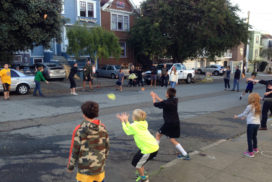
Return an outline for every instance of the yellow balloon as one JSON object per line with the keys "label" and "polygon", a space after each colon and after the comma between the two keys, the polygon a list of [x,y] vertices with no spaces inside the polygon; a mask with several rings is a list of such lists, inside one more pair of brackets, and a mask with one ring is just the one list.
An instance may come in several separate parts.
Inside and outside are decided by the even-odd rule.
{"label": "yellow balloon", "polygon": [[107,94],[108,99],[112,100],[116,100],[116,98],[115,94],[111,93],[112,94]]}

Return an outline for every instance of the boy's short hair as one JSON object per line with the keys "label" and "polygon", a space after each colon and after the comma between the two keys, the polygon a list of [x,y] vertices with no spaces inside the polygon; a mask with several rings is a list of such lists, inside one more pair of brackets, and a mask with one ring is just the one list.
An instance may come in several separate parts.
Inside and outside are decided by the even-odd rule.
{"label": "boy's short hair", "polygon": [[136,122],[137,121],[142,121],[146,120],[146,114],[147,116],[146,112],[140,109],[136,109],[132,112],[134,113],[132,114]]}
{"label": "boy's short hair", "polygon": [[256,72],[252,72],[251,76],[255,76],[256,78],[257,74]]}
{"label": "boy's short hair", "polygon": [[86,101],[88,102],[83,103],[81,107],[82,113],[88,118],[92,119],[98,117],[99,109],[99,104],[95,102],[91,101]]}
{"label": "boy's short hair", "polygon": [[174,88],[169,88],[167,91],[167,95],[168,93],[169,98],[172,98],[176,96],[176,89]]}

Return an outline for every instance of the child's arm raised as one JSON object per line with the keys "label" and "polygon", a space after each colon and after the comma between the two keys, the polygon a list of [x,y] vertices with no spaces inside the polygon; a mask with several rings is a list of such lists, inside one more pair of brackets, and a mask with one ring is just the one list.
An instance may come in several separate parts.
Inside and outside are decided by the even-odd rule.
{"label": "child's arm raised", "polygon": [[244,112],[238,115],[234,115],[234,117],[235,119],[240,118],[244,120],[251,110],[251,105],[248,105],[244,111]]}
{"label": "child's arm raised", "polygon": [[117,114],[116,116],[122,123],[122,127],[124,131],[127,135],[132,135],[134,134],[134,130],[132,124],[131,126],[128,120],[129,115],[127,113],[123,113],[121,114]]}

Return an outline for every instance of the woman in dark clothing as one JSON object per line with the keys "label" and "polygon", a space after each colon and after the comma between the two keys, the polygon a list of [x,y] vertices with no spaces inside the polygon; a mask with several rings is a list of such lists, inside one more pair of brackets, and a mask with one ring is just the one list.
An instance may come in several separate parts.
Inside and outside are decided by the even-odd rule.
{"label": "woman in dark clothing", "polygon": [[228,65],[226,72],[225,70],[224,76],[225,90],[230,89],[230,75],[231,73],[230,68]]}
{"label": "woman in dark clothing", "polygon": [[70,71],[69,78],[68,76],[70,83],[70,87],[71,95],[78,95],[76,92],[76,83],[74,78],[78,70],[77,65],[78,67],[77,63],[74,63],[73,66]]}
{"label": "woman in dark clothing", "polygon": [[142,74],[142,69],[139,67],[138,66],[137,73],[137,82],[138,86],[144,86]]}

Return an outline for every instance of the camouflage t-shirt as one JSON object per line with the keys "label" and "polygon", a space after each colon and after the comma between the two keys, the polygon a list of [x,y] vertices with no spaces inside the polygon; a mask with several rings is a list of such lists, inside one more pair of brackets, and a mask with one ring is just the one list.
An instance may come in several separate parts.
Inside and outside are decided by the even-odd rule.
{"label": "camouflage t-shirt", "polygon": [[98,120],[95,120],[91,122],[87,121],[84,121],[74,129],[71,145],[69,160],[67,168],[71,170],[77,165],[79,173],[89,175],[95,175],[105,171],[105,162],[109,152],[109,139],[107,131],[104,125]]}

